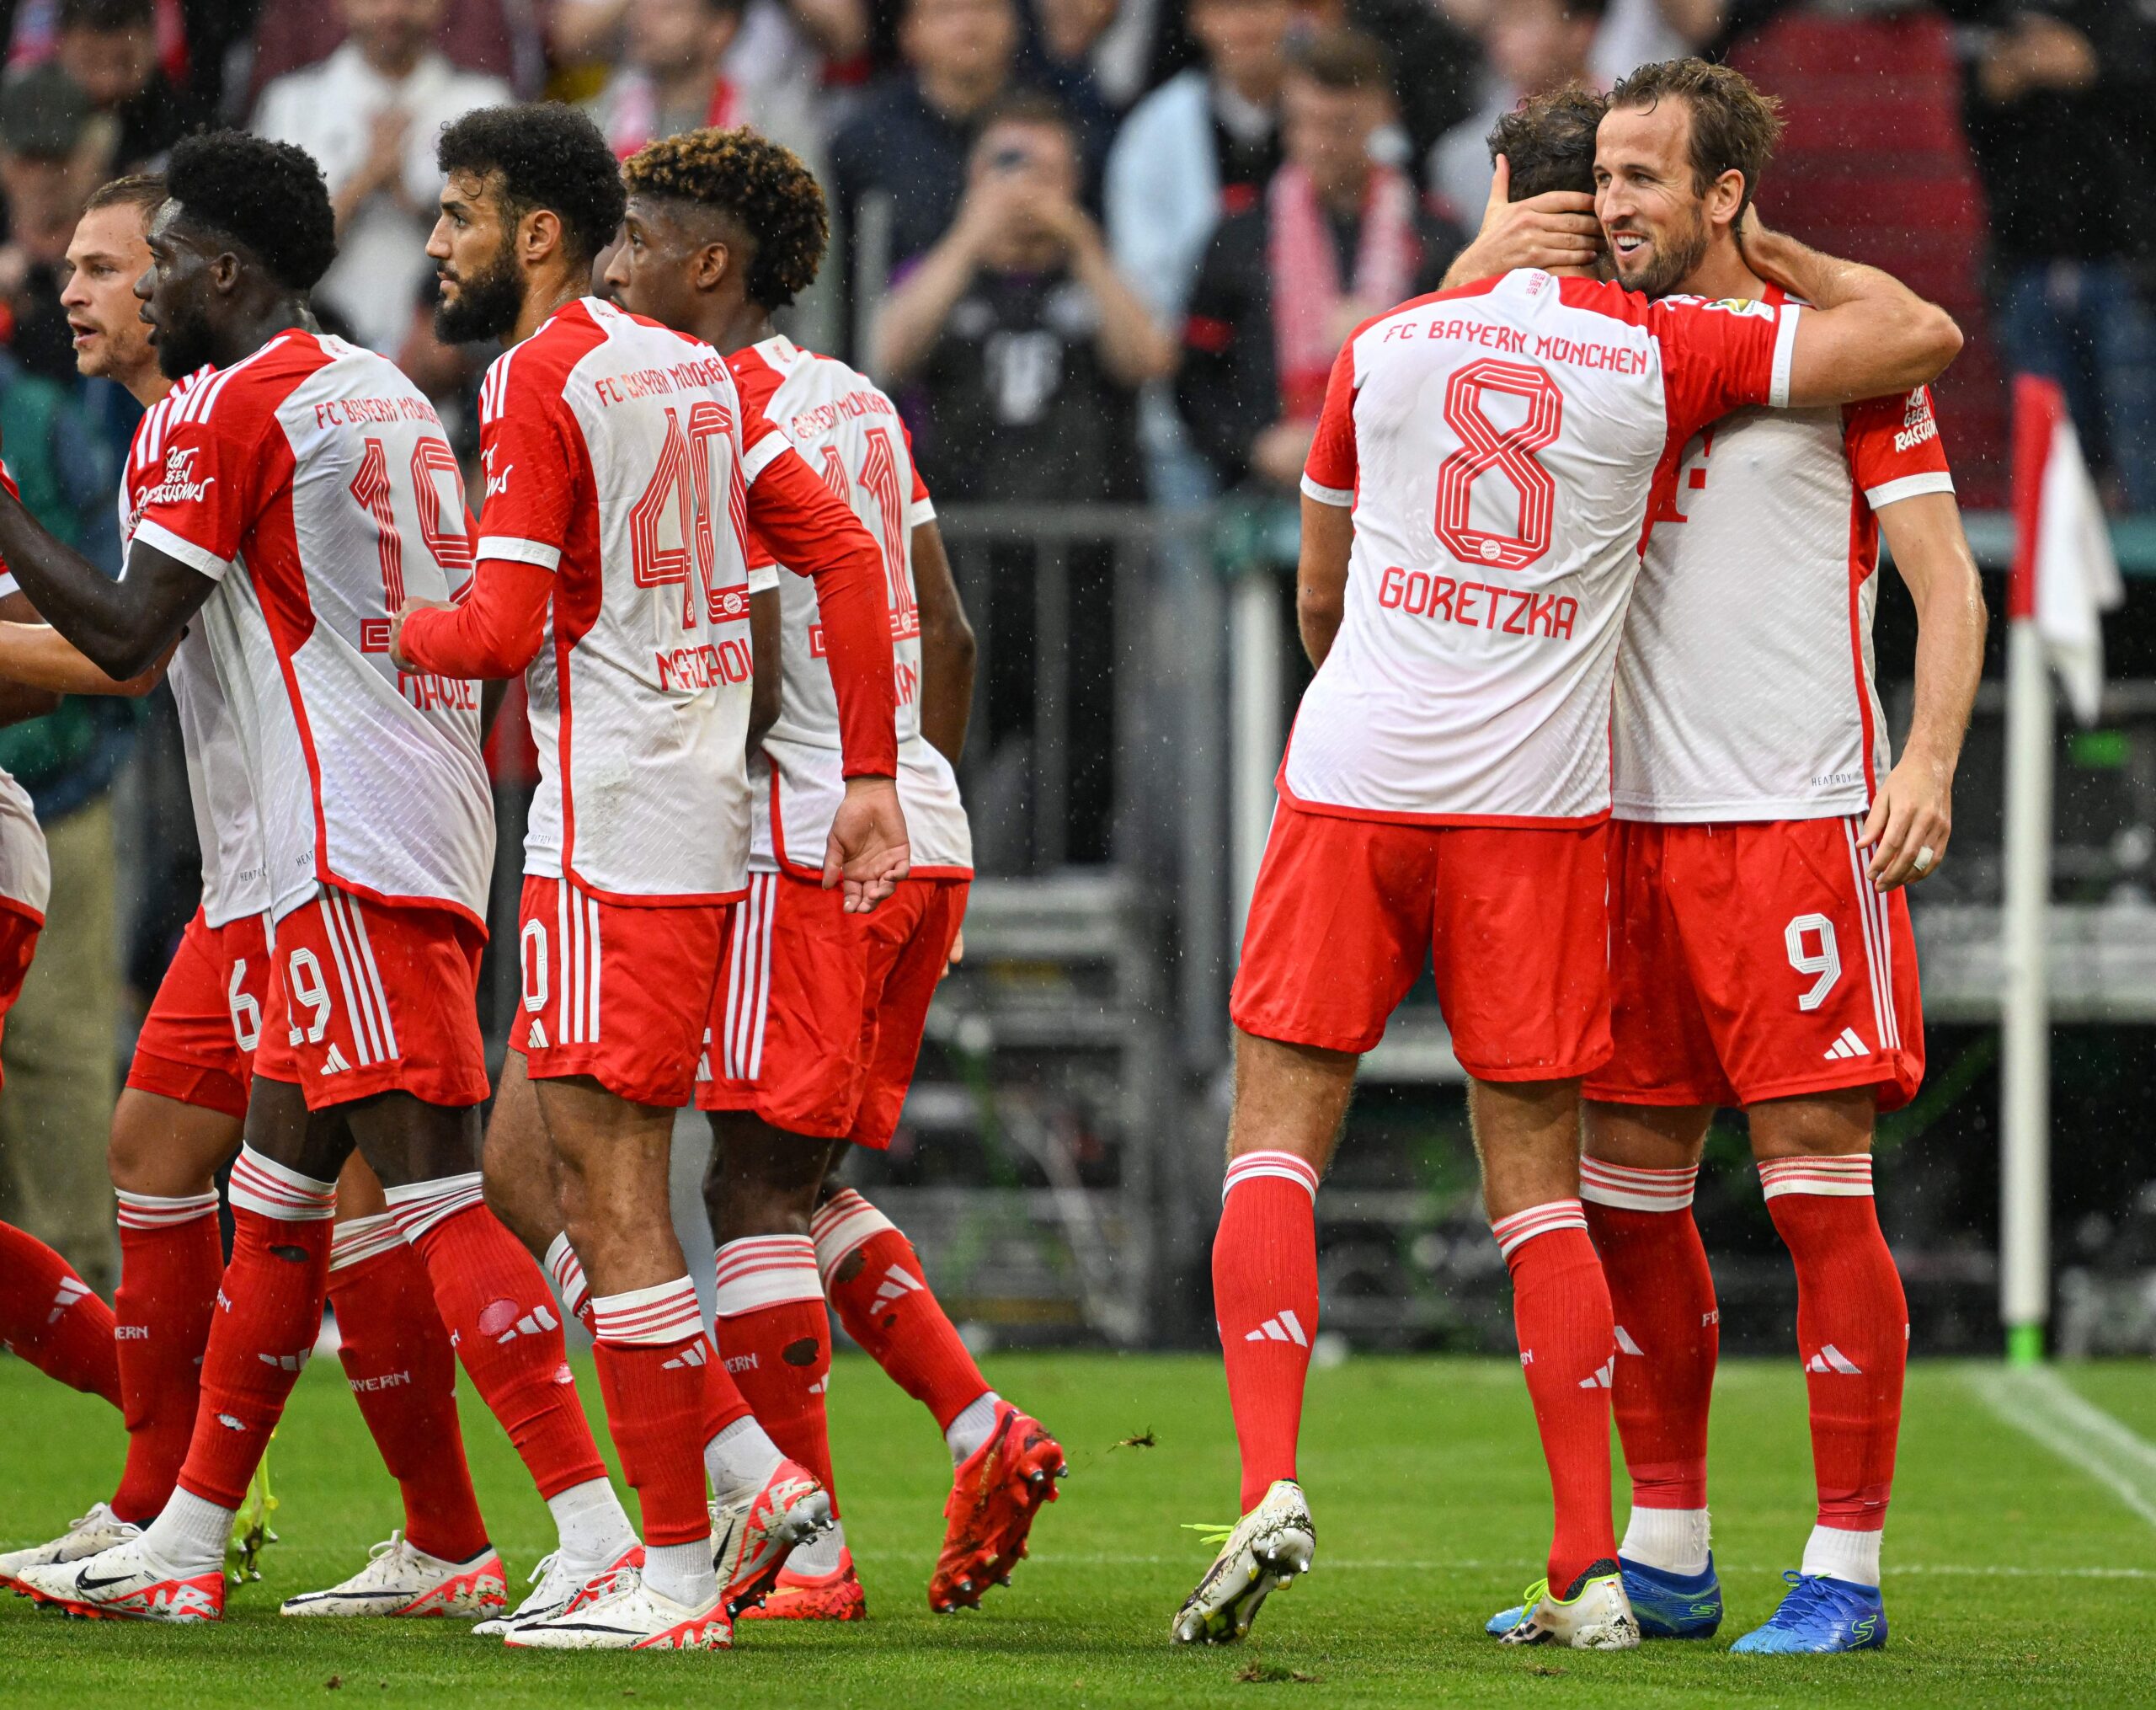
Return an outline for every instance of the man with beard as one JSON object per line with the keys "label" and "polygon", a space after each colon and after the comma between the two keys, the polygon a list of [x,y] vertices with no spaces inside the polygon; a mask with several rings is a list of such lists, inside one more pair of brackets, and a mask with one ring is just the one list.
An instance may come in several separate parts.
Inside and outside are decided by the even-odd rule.
{"label": "man with beard", "polygon": [[[1653,514],[1644,566],[1626,617],[1616,674],[1609,894],[1614,1055],[1588,1077],[1581,1193],[1620,1329],[1611,1397],[1632,1481],[1631,1519],[1618,1558],[1642,1627],[1654,1636],[1708,1638],[1722,1615],[1709,1541],[1705,1446],[1720,1320],[1711,1276],[1690,1206],[1705,1134],[1716,1106],[1743,1107],[1769,1211],[1796,1266],[1799,1351],[1809,1386],[1817,1516],[1793,1586],[1771,1619],[1737,1642],[1738,1652],[1844,1651],[1886,1643],[1878,1552],[1893,1472],[1908,1321],[1901,1285],[1875,1211],[1870,1154],[1876,1114],[1913,1098],[1924,1066],[1918,972],[1904,886],[1935,873],[1949,843],[1952,778],[1983,662],[1985,609],[1925,388],[1835,409],[1734,412],[1685,446],[1678,482]],[[1644,67],[1620,83],[1598,126],[1596,201],[1620,282],[1638,291],[1780,305],[1788,299],[1742,222],[1780,129],[1772,104],[1727,68],[1689,59]],[[1913,720],[1900,759],[1891,760],[1870,643],[1882,533],[1919,617]]]}
{"label": "man with beard", "polygon": [[[1507,1641],[1622,1649],[1641,1637],[1619,1571],[1609,1508],[1609,1388],[1615,1325],[1578,1195],[1580,1082],[1610,1056],[1605,865],[1610,681],[1645,524],[1670,494],[1677,455],[1698,430],[1738,405],[1818,406],[1924,382],[1961,345],[1951,320],[1889,278],[1762,235],[1758,262],[1818,307],[1653,303],[1572,269],[1512,271],[1399,306],[1355,332],[1337,361],[1305,475],[1299,604],[1305,647],[1317,666],[1278,778],[1281,799],[1254,893],[1231,1004],[1238,1046],[1225,1200],[1214,1255],[1215,1304],[1242,1458],[1244,1514],[1171,1626],[1178,1642],[1237,1638],[1265,1596],[1311,1566],[1315,1537],[1294,1458],[1318,1291],[1313,1201],[1344,1119],[1358,1063],[1429,959],[1468,1091],[1486,1205],[1513,1281],[1521,1361],[1552,1481],[1556,1522],[1546,1570]],[[1495,146],[1540,168],[1500,187],[1506,196],[1585,186],[1599,112],[1593,97],[1563,91],[1503,120]],[[1560,145],[1531,142],[1546,116]]]}
{"label": "man with beard", "polygon": [[[521,931],[525,1075],[558,1169],[528,1172],[534,1186],[557,1180],[568,1237],[587,1276],[608,1419],[645,1522],[643,1561],[595,1587],[543,1585],[504,1634],[515,1648],[714,1649],[731,1644],[730,1610],[767,1590],[787,1548],[828,1524],[829,1504],[814,1477],[772,1445],[709,1346],[671,1216],[667,1177],[675,1112],[690,1102],[705,1028],[745,881],[750,802],[744,757],[750,697],[748,530],[816,580],[843,742],[845,783],[822,858],[820,879],[858,913],[888,898],[909,865],[896,772],[891,640],[877,546],[734,382],[712,348],[588,295],[593,262],[620,224],[624,198],[615,159],[589,118],[558,105],[481,110],[447,128],[438,147],[446,184],[430,250],[442,272],[439,330],[446,340],[498,337],[507,347],[481,388],[481,448],[487,478],[472,596],[458,608],[417,601],[400,612],[389,646],[408,667],[460,679],[525,674],[542,772],[527,838]],[[723,1539],[718,1572],[704,1492],[707,1470],[723,1504],[744,1504],[753,1554]]]}
{"label": "man with beard", "polygon": [[[268,972],[267,882],[253,789],[201,623],[189,625],[163,671],[178,707],[202,860],[202,896],[139,1031],[125,1087],[113,1112],[109,1159],[119,1210],[122,1270],[115,1298],[118,1390],[129,1433],[120,1485],[56,1540],[0,1558],[0,1580],[25,1567],[67,1562],[131,1537],[164,1506],[185,1455],[198,1405],[200,1365],[224,1265],[214,1173],[238,1151]],[[421,1261],[398,1232],[373,1173],[355,1150],[340,1177],[327,1292],[339,1319],[341,1359],[359,1405],[404,1497],[405,1526],[351,1585],[291,1600],[293,1613],[483,1613],[503,1604],[502,1573],[472,1491],[454,1403],[455,1360]],[[177,386],[161,371],[133,286],[148,266],[147,223],[167,197],[162,178],[139,175],[108,183],[91,196],[69,245],[70,273],[62,294],[82,372],[115,380],[144,405],[119,494],[124,540],[163,480],[168,427],[209,371],[199,370]],[[0,677],[67,694],[142,693],[160,673],[116,684],[48,626],[0,623]]]}
{"label": "man with beard", "polygon": [[443,598],[469,574],[458,468],[430,404],[386,359],[308,330],[306,295],[334,256],[333,215],[319,171],[302,151],[230,132],[187,139],[174,150],[137,293],[168,378],[214,364],[165,425],[161,473],[136,523],[125,581],[112,585],[0,497],[0,550],[58,631],[115,678],[141,672],[199,620],[232,713],[261,829],[276,969],[264,1000],[243,1141],[231,1181],[236,1241],[205,1350],[194,1434],[171,1498],[141,1532],[77,1561],[21,1568],[18,1586],[78,1615],[174,1622],[221,1619],[223,1551],[236,1508],[320,1328],[339,1171],[356,1144],[382,1180],[398,1228],[424,1258],[438,1310],[478,1392],[502,1419],[574,1546],[610,1510],[611,1535],[629,1536],[563,1365],[562,1337],[538,1269],[479,1201],[476,1108],[488,1091],[474,1000],[493,829],[473,695],[462,685],[398,671],[387,660],[390,616],[410,591]]}

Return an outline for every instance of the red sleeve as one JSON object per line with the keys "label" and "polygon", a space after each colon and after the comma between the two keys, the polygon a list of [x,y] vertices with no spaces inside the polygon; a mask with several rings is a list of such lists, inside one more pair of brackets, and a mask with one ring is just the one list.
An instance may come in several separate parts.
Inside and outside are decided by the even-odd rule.
{"label": "red sleeve", "polygon": [[279,359],[258,360],[248,368],[201,382],[199,409],[184,409],[168,416],[163,444],[163,465],[146,496],[132,539],[189,564],[213,579],[221,579],[270,494],[293,467],[290,445],[277,420],[276,410],[296,380]]}
{"label": "red sleeve", "polygon": [[451,678],[492,679],[515,676],[531,663],[543,642],[545,621],[556,581],[552,570],[528,562],[491,556],[482,560],[467,586],[467,596],[453,608],[415,612],[406,622],[399,639],[403,656],[421,671]]}
{"label": "red sleeve", "polygon": [[1342,348],[1332,366],[1301,484],[1304,494],[1320,502],[1343,507],[1353,505],[1358,480],[1353,416],[1354,387],[1354,339],[1351,338]]}
{"label": "red sleeve", "polygon": [[1844,408],[1844,440],[1853,478],[1874,512],[1900,500],[1929,493],[1952,493],[1953,484],[1928,387],[1919,387],[1908,393],[1865,400]]}
{"label": "red sleeve", "polygon": [[481,389],[480,452],[486,480],[474,558],[507,558],[552,570],[558,567],[579,503],[591,503],[579,436],[562,395],[560,374],[551,348],[509,351],[491,367]]}
{"label": "red sleeve", "polygon": [[[743,467],[750,475],[747,505],[750,524],[778,561],[797,573],[814,576],[831,676],[839,705],[844,777],[896,775],[894,665],[882,556],[876,544],[849,507],[831,494],[792,446],[764,423],[760,411],[744,400],[744,439],[750,448]],[[758,451],[776,439],[777,447],[758,462]]]}
{"label": "red sleeve", "polygon": [[926,516],[909,518],[915,522],[932,520],[934,515],[931,495],[922,475],[915,455],[910,427],[901,416],[899,425],[913,477],[910,508],[926,505],[930,507]]}
{"label": "red sleeve", "polygon": [[1681,446],[1707,425],[1734,409],[1753,404],[1786,408],[1790,358],[1801,308],[1796,304],[1737,300],[1711,302],[1687,297],[1661,300],[1649,307],[1647,324],[1660,344],[1670,443]]}

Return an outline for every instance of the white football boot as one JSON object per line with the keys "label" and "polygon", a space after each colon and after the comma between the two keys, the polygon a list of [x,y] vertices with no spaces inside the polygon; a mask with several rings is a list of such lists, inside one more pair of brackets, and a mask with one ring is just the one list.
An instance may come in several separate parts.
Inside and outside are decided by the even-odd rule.
{"label": "white football boot", "polygon": [[180,1573],[152,1554],[139,1534],[99,1553],[69,1562],[24,1568],[15,1579],[19,1588],[40,1602],[56,1606],[67,1613],[83,1617],[169,1622],[215,1622],[222,1619],[226,1582],[221,1566],[191,1574]]}
{"label": "white football boot", "polygon": [[289,1616],[487,1618],[504,1613],[507,1609],[504,1568],[498,1552],[488,1544],[468,1560],[458,1563],[435,1558],[409,1545],[401,1530],[371,1548],[367,1565],[346,1580],[326,1590],[295,1595],[281,1604],[280,1614]]}
{"label": "white football boot", "polygon": [[789,1459],[782,1459],[760,1488],[744,1501],[709,1504],[715,1569],[728,1616],[762,1600],[773,1588],[790,1551],[832,1525],[829,1496],[809,1470]]}
{"label": "white football boot", "polygon": [[1190,1526],[1221,1547],[1212,1565],[1181,1608],[1171,1627],[1176,1643],[1230,1643],[1245,1636],[1267,1595],[1310,1570],[1315,1552],[1315,1530],[1304,1494],[1295,1481],[1276,1480],[1257,1506],[1231,1528]]}
{"label": "white football boot", "polygon": [[640,1570],[632,1568],[615,1573],[606,1591],[554,1616],[513,1627],[504,1638],[505,1646],[520,1649],[709,1650],[731,1648],[733,1624],[726,1613],[723,1590],[701,1608],[689,1609],[648,1587]]}
{"label": "white football boot", "polygon": [[1568,1598],[1554,1598],[1546,1579],[1529,1589],[1524,1599],[1527,1613],[1515,1626],[1500,1636],[1500,1643],[1513,1644],[1549,1643],[1577,1649],[1620,1650],[1636,1648],[1641,1642],[1641,1630],[1623,1585],[1623,1575],[1615,1561],[1594,1563],[1574,1582]]}
{"label": "white football boot", "polygon": [[53,1541],[0,1555],[0,1584],[13,1584],[19,1571],[25,1568],[65,1563],[93,1555],[140,1535],[140,1526],[119,1519],[104,1502],[98,1502],[86,1514],[72,1521],[67,1531]]}
{"label": "white football boot", "polygon": [[594,1568],[573,1567],[558,1550],[546,1556],[534,1568],[526,1582],[535,1587],[515,1610],[478,1623],[472,1630],[475,1636],[504,1638],[517,1626],[556,1616],[605,1591],[615,1574],[642,1564],[643,1547],[639,1543],[629,1547],[616,1562]]}

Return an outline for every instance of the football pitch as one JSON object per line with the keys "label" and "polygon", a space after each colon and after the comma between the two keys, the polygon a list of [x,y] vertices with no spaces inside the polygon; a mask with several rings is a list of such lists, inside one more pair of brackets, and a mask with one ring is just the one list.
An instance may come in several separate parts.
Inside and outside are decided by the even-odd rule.
{"label": "football pitch", "polygon": [[[271,1456],[281,1539],[219,1629],[80,1623],[0,1598],[0,1702],[248,1709],[270,1705],[871,1707],[876,1710],[957,1706],[1575,1704],[2146,1705],[2156,1700],[2156,1366],[2103,1364],[2009,1379],[1993,1368],[1923,1364],[1912,1370],[1886,1559],[1891,1645],[1882,1653],[1813,1659],[1730,1657],[1725,1645],[1770,1611],[1812,1519],[1803,1381],[1794,1361],[1726,1363],[1716,1393],[1712,1472],[1717,1552],[1731,1612],[1721,1638],[1610,1656],[1499,1648],[1478,1628],[1538,1574],[1547,1503],[1523,1383],[1508,1361],[1362,1358],[1312,1375],[1302,1469],[1319,1530],[1316,1571],[1268,1604],[1250,1643],[1225,1649],[1171,1649],[1167,1621],[1207,1558],[1182,1522],[1232,1519],[1235,1462],[1219,1364],[1202,1358],[1085,1355],[992,1358],[990,1380],[1050,1424],[1067,1446],[1072,1476],[1035,1531],[1033,1556],[981,1611],[938,1618],[924,1601],[950,1468],[931,1422],[863,1358],[841,1356],[833,1372],[831,1421],[842,1500],[873,1618],[850,1627],[743,1623],[730,1655],[512,1654],[448,1623],[280,1621],[278,1598],[344,1577],[398,1520],[398,1506],[332,1358],[315,1361],[302,1381]],[[112,1483],[122,1436],[114,1413],[0,1358],[0,1403],[11,1429],[0,1495],[0,1538],[9,1547],[52,1534]],[[508,1444],[465,1392],[473,1476],[515,1594],[552,1531]]]}

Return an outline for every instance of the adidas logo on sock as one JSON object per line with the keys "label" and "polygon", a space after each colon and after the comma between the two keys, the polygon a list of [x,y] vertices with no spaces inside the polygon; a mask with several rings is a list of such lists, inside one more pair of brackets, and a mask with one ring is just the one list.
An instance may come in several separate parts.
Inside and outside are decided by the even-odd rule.
{"label": "adidas logo on sock", "polygon": [[1307,1338],[1296,1316],[1291,1310],[1284,1309],[1275,1316],[1266,1320],[1257,1328],[1245,1335],[1245,1341],[1273,1341],[1291,1342],[1300,1348],[1309,1346]]}
{"label": "adidas logo on sock", "polygon": [[1591,1389],[1612,1387],[1614,1374],[1614,1356],[1588,1377],[1579,1381],[1578,1387]]}
{"label": "adidas logo on sock", "polygon": [[1862,1370],[1830,1343],[1823,1345],[1805,1365],[1806,1372],[1813,1374],[1862,1375]]}
{"label": "adidas logo on sock", "polygon": [[90,1292],[87,1285],[76,1278],[70,1276],[61,1279],[55,1296],[53,1306],[47,1320],[48,1324],[55,1323],[71,1307]]}
{"label": "adidas logo on sock", "polygon": [[897,1300],[906,1293],[923,1289],[924,1284],[894,1264],[887,1270],[887,1280],[879,1285],[875,1298],[880,1302]]}
{"label": "adidas logo on sock", "polygon": [[672,1370],[702,1366],[707,1364],[707,1356],[702,1342],[699,1339],[690,1344],[680,1355],[663,1363],[662,1370]]}
{"label": "adidas logo on sock", "polygon": [[531,1312],[520,1317],[511,1328],[497,1338],[497,1345],[503,1345],[520,1334],[532,1335],[558,1328],[558,1322],[543,1304],[535,1307]]}
{"label": "adidas logo on sock", "polygon": [[1845,1027],[1833,1045],[1823,1053],[1825,1058],[1830,1060],[1843,1060],[1870,1055],[1870,1049],[1854,1029]]}
{"label": "adidas logo on sock", "polygon": [[1620,1324],[1614,1328],[1615,1346],[1620,1353],[1629,1355],[1643,1357],[1643,1351],[1625,1328]]}
{"label": "adidas logo on sock", "polygon": [[311,1349],[297,1353],[280,1355],[265,1352],[258,1353],[258,1359],[267,1365],[294,1372],[301,1371],[311,1356]]}
{"label": "adidas logo on sock", "polygon": [[319,1074],[324,1077],[350,1071],[350,1066],[336,1042],[332,1041],[324,1057]]}

